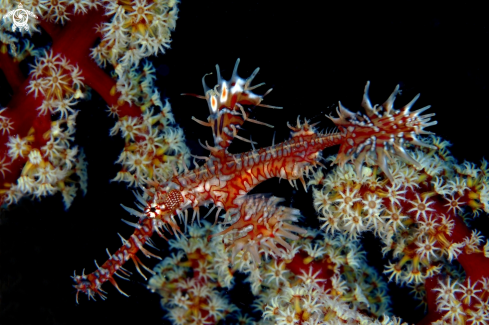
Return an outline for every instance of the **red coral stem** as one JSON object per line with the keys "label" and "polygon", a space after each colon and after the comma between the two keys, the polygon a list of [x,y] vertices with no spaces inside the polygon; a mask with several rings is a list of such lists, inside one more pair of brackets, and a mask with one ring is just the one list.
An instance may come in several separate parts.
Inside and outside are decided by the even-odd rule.
{"label": "red coral stem", "polygon": [[22,83],[24,82],[25,78],[19,68],[18,62],[14,61],[14,59],[8,54],[6,46],[2,46],[0,50],[0,68],[3,72],[14,93],[18,90]]}

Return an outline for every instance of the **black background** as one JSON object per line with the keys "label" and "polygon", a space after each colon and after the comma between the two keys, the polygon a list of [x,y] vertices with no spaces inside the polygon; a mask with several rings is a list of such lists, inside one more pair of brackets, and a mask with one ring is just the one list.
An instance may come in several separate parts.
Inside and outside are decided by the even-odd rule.
{"label": "black background", "polygon": [[[464,5],[460,7],[448,6],[416,7],[402,3],[387,7],[373,4],[348,3],[343,6],[315,2],[251,1],[186,1],[180,5],[180,13],[170,50],[153,60],[157,73],[157,84],[163,98],[169,98],[177,121],[185,131],[187,142],[193,154],[205,155],[196,140],[212,140],[209,130],[190,120],[191,115],[204,121],[209,113],[204,100],[179,95],[183,92],[203,94],[201,80],[204,74],[215,71],[214,64],[219,63],[224,78],[229,78],[237,58],[241,58],[239,75],[248,77],[257,66],[262,67],[254,83],[267,82],[261,93],[273,86],[274,91],[266,97],[265,103],[285,107],[282,111],[258,107],[254,118],[275,125],[275,130],[252,124],[246,125],[241,135],[258,142],[260,147],[269,145],[276,130],[276,142],[288,139],[287,121],[294,123],[298,115],[320,123],[320,129],[334,126],[324,115],[333,112],[338,101],[353,111],[359,110],[365,82],[371,80],[371,102],[382,104],[398,83],[404,91],[397,99],[398,107],[421,92],[416,108],[430,104],[439,124],[428,129],[453,143],[452,151],[461,163],[464,159],[478,163],[487,152],[487,107],[488,83],[487,44],[489,37],[487,20],[481,7]],[[0,226],[1,299],[0,324],[159,324],[165,322],[158,295],[148,291],[141,276],[133,275],[130,282],[119,280],[119,284],[131,297],[124,297],[108,284],[103,287],[109,292],[108,300],[93,302],[80,295],[80,305],[76,304],[70,276],[74,270],[92,272],[95,258],[101,264],[106,258],[105,247],[114,252],[121,245],[117,233],[128,238],[132,229],[121,222],[121,218],[134,221],[118,204],[132,205],[134,195],[122,184],[110,182],[121,166],[113,165],[123,146],[123,139],[107,136],[115,121],[107,117],[106,106],[95,93],[91,101],[80,104],[76,140],[87,154],[89,182],[87,196],[77,196],[68,212],[64,212],[60,194],[37,202],[26,201],[2,214]],[[308,223],[314,225],[316,219],[310,194],[296,193],[287,183],[271,180],[253,190],[287,198],[292,207],[300,208]],[[405,290],[396,290],[393,296],[395,314],[413,323],[422,318],[422,310],[414,310],[415,302],[410,301]],[[381,265],[380,245],[366,234],[370,263]],[[244,309],[253,301],[241,291],[245,286],[233,290],[233,302]],[[235,143],[229,151],[238,152],[252,149],[249,144]],[[1,73],[3,106],[8,102],[4,78]],[[210,86],[215,82],[215,75],[206,77]],[[140,258],[150,267],[157,261]],[[325,156],[336,152],[335,147],[324,151]],[[158,247],[165,247],[164,241],[156,238]]]}

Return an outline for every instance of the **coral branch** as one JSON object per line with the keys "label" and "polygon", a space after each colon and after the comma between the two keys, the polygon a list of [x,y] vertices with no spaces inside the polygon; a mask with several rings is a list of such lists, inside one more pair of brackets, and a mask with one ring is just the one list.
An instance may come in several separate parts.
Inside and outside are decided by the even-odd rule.
{"label": "coral branch", "polygon": [[25,80],[25,78],[20,70],[18,62],[7,53],[8,52],[7,45],[2,45],[0,48],[0,68],[3,72],[14,94],[19,88]]}

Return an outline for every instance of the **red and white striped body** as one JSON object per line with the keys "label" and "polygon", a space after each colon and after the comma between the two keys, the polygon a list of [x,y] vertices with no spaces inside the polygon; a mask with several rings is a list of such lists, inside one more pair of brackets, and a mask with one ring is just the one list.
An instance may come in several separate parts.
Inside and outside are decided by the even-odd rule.
{"label": "red and white striped body", "polygon": [[181,193],[185,200],[180,209],[181,210],[188,207],[195,207],[212,203],[227,210],[239,207],[239,199],[249,193],[254,187],[262,182],[274,177],[290,180],[302,179],[306,167],[315,166],[321,151],[325,148],[337,144],[341,141],[341,134],[323,135],[314,133],[310,135],[296,135],[289,140],[273,146],[253,150],[245,153],[232,155],[228,154],[221,158],[212,157],[202,166],[193,170],[172,178],[171,182],[179,185]]}
{"label": "red and white striped body", "polygon": [[337,160],[341,165],[353,159],[358,171],[367,154],[376,155],[379,166],[390,177],[384,158],[391,153],[416,163],[403,149],[403,142],[424,145],[414,135],[426,133],[422,128],[436,123],[428,123],[431,115],[418,116],[424,109],[413,112],[408,112],[416,98],[399,110],[393,110],[393,104],[398,87],[381,107],[371,105],[368,96],[368,82],[366,87],[362,104],[368,115],[354,114],[339,104],[338,118],[330,118],[339,127],[340,133],[320,134],[307,121],[294,127],[289,126],[293,131],[290,139],[276,145],[239,154],[231,154],[226,150],[234,138],[245,140],[237,135],[237,130],[246,121],[262,124],[249,118],[250,107],[246,109],[243,105],[264,106],[261,102],[264,97],[251,92],[250,84],[258,69],[246,81],[237,75],[238,60],[230,82],[221,78],[218,67],[218,84],[211,90],[204,82],[205,98],[209,104],[210,116],[207,122],[197,121],[201,124],[212,128],[214,139],[214,147],[207,147],[211,152],[208,160],[201,166],[174,177],[163,183],[148,182],[148,186],[142,195],[137,195],[140,211],[125,207],[130,213],[140,218],[138,224],[128,223],[136,227],[134,234],[127,240],[123,240],[124,245],[94,272],[88,275],[75,276],[76,288],[92,297],[97,293],[104,298],[100,286],[108,280],[120,290],[112,276],[130,259],[144,267],[135,255],[139,249],[147,256],[156,256],[142,247],[150,238],[154,231],[164,238],[160,230],[164,229],[176,235],[183,234],[174,216],[179,216],[181,223],[188,223],[189,209],[193,209],[192,223],[199,215],[200,207],[212,204],[219,208],[216,217],[223,208],[231,218],[232,224],[220,234],[233,231],[239,234],[232,245],[234,256],[238,250],[245,249],[252,253],[254,261],[259,263],[258,247],[264,247],[276,255],[279,250],[275,244],[279,244],[281,249],[287,249],[287,244],[282,238],[297,238],[292,232],[301,233],[302,229],[289,223],[299,220],[297,210],[277,206],[278,199],[247,195],[258,184],[276,176],[293,182],[298,179],[306,186],[303,177],[308,168],[318,165],[322,149],[340,144]]}

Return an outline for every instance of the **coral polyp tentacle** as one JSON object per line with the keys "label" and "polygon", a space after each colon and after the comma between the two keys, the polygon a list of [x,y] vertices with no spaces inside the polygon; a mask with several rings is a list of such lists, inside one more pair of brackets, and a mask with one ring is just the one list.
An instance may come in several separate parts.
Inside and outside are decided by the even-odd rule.
{"label": "coral polyp tentacle", "polygon": [[420,166],[405,150],[404,143],[429,147],[415,136],[428,133],[423,128],[437,123],[429,121],[432,114],[420,115],[425,108],[411,112],[410,110],[418,96],[399,110],[394,109],[394,100],[399,91],[398,85],[382,106],[372,106],[368,95],[369,81],[366,85],[361,105],[365,110],[365,115],[351,112],[340,103],[337,108],[338,117],[329,117],[337,126],[338,132],[318,132],[314,124],[309,124],[308,120],[301,121],[298,116],[296,126],[288,125],[291,130],[290,139],[268,147],[258,148],[240,154],[230,154],[227,149],[232,140],[239,137],[237,132],[245,121],[258,122],[249,118],[250,111],[246,106],[266,106],[261,104],[263,97],[250,92],[254,87],[250,85],[258,72],[257,68],[246,81],[237,75],[238,59],[229,82],[223,79],[216,65],[218,84],[213,88],[209,88],[203,78],[203,85],[210,112],[208,122],[199,121],[203,126],[211,127],[214,137],[214,147],[201,145],[210,151],[210,155],[202,165],[175,175],[164,182],[149,181],[141,193],[135,193],[139,210],[122,206],[126,211],[139,218],[139,223],[126,222],[136,228],[133,234],[115,254],[92,274],[75,277],[77,290],[88,294],[91,299],[97,294],[105,299],[100,287],[104,282],[109,281],[120,291],[113,277],[127,260],[132,259],[141,275],[140,265],[147,269],[135,255],[140,249],[147,257],[156,256],[143,248],[155,230],[164,239],[164,230],[177,236],[184,236],[180,224],[188,222],[188,209],[193,208],[192,223],[196,220],[200,225],[200,207],[211,205],[209,216],[217,206],[214,222],[216,224],[221,210],[226,210],[225,221],[229,226],[218,234],[226,237],[227,245],[232,251],[233,258],[242,250],[249,252],[256,264],[260,263],[260,252],[278,256],[292,247],[286,241],[298,239],[297,234],[304,234],[304,230],[292,224],[299,220],[300,214],[298,210],[278,205],[281,199],[259,195],[249,195],[250,191],[262,182],[275,177],[288,180],[295,188],[298,179],[307,191],[307,186],[304,178],[312,167],[319,166],[322,152],[327,147],[341,145],[335,162],[342,165],[352,160],[358,175],[361,175],[361,166],[369,154],[376,156],[376,161],[389,179],[394,181],[387,165],[387,160],[396,155],[415,165]]}

